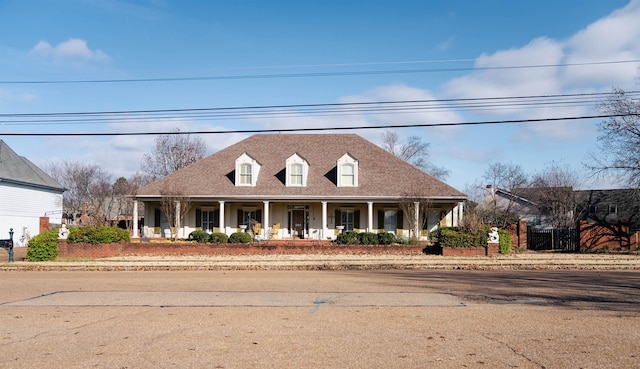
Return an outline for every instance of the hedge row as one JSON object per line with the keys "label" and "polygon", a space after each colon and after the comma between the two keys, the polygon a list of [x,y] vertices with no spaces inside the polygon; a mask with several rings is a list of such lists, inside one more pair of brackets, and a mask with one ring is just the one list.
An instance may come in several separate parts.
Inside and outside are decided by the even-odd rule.
{"label": "hedge row", "polygon": [[[109,227],[101,226],[99,227],[70,227],[67,242],[71,244],[76,243],[86,243],[93,244],[122,242],[130,242],[130,236],[127,230],[115,227]],[[29,241],[26,259],[29,261],[45,261],[55,259],[58,255],[58,234],[59,228],[55,227],[50,229],[35,236]]]}

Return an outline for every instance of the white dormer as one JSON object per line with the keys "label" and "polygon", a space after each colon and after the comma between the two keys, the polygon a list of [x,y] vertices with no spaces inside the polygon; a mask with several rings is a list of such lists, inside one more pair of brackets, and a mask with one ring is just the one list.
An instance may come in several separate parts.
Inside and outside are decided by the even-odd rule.
{"label": "white dormer", "polygon": [[241,156],[236,159],[235,166],[235,186],[247,186],[254,187],[256,184],[261,165],[254,159],[245,152]]}
{"label": "white dormer", "polygon": [[357,160],[347,153],[337,160],[337,187],[358,187],[358,160]]}
{"label": "white dormer", "polygon": [[309,168],[309,165],[307,161],[296,152],[286,160],[286,186],[296,187],[306,187]]}

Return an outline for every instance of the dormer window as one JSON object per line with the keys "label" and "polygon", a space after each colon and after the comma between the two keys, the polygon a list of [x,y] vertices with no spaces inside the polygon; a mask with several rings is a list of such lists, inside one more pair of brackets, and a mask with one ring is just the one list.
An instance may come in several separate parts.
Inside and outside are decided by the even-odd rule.
{"label": "dormer window", "polygon": [[243,163],[241,164],[240,165],[240,180],[239,184],[242,185],[251,185],[252,183],[252,165],[247,163]]}
{"label": "dormer window", "polygon": [[260,164],[248,154],[245,153],[236,159],[235,171],[236,173],[235,178],[235,182],[236,186],[255,186],[257,182],[257,178],[259,173],[260,168]]}
{"label": "dormer window", "polygon": [[348,154],[344,154],[337,162],[337,171],[338,183],[337,183],[339,187],[358,187],[358,161],[354,158]]}
{"label": "dormer window", "polygon": [[307,183],[307,178],[309,166],[308,162],[306,160],[296,153],[289,157],[286,161],[286,186],[296,186],[305,187]]}

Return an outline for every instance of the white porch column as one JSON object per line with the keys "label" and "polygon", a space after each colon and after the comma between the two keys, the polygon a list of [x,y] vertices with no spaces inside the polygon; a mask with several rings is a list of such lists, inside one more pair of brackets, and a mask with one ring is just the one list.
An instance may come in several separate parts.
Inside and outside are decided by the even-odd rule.
{"label": "white porch column", "polygon": [[219,201],[219,207],[220,205],[219,212],[219,224],[220,232],[225,233],[226,235],[225,222],[225,201]]}
{"label": "white porch column", "polygon": [[326,200],[321,202],[322,206],[322,223],[321,228],[322,226],[322,231],[321,235],[322,239],[326,239],[327,229],[327,204]]}
{"label": "white porch column", "polygon": [[420,203],[418,202],[414,202],[414,221],[415,219],[414,228],[414,235],[418,240],[420,236],[419,231],[419,227],[420,221],[419,216],[420,212],[419,211],[419,207]]}
{"label": "white porch column", "polygon": [[373,232],[373,202],[367,202],[368,208],[368,225],[367,232]]}
{"label": "white porch column", "polygon": [[180,218],[181,212],[181,205],[180,201],[175,201],[175,237],[178,238],[180,233],[181,227],[181,216]]}
{"label": "white porch column", "polygon": [[263,211],[263,220],[262,222],[263,224],[261,228],[261,236],[266,237],[267,233],[267,228],[270,227],[269,212],[269,201],[263,201],[264,206]]}
{"label": "white porch column", "polygon": [[138,227],[139,227],[138,222],[138,201],[134,199],[133,203],[132,226],[132,238],[139,238]]}

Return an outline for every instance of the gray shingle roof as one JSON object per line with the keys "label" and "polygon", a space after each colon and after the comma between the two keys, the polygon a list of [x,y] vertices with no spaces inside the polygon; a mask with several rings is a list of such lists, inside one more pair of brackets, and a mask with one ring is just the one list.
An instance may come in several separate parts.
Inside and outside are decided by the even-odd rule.
{"label": "gray shingle roof", "polygon": [[18,155],[2,140],[0,140],[0,181],[8,182],[62,192],[65,190],[57,181],[47,174],[26,158]]}
{"label": "gray shingle roof", "polygon": [[[465,194],[398,158],[385,150],[355,134],[262,134],[252,136],[226,148],[142,188],[137,194],[142,197],[158,196],[164,189],[174,188],[191,197],[238,198],[297,198],[304,199],[317,197],[338,198],[373,198],[400,198],[410,194],[437,199],[460,200],[466,198]],[[242,187],[234,185],[235,160],[245,152],[262,165],[256,187]],[[285,160],[295,152],[306,159],[309,165],[307,187],[285,187]],[[347,152],[359,161],[359,187],[336,187],[336,161]]]}

